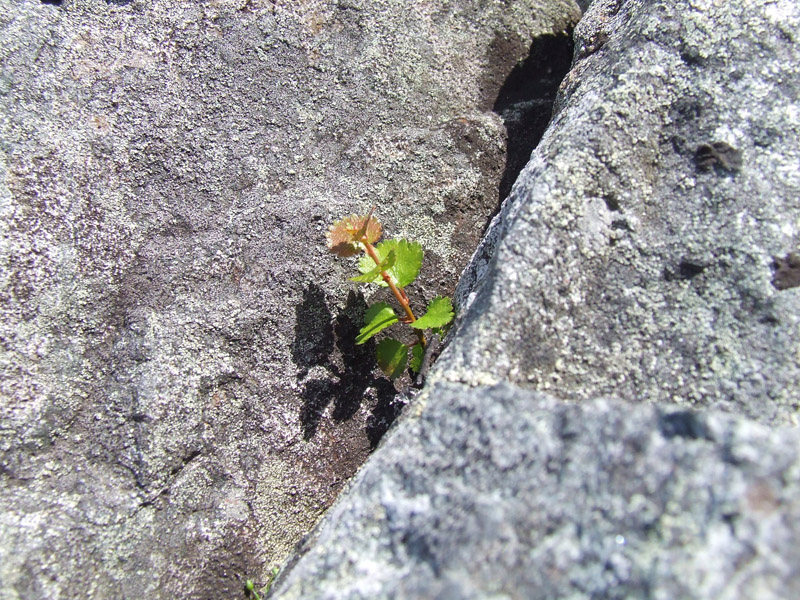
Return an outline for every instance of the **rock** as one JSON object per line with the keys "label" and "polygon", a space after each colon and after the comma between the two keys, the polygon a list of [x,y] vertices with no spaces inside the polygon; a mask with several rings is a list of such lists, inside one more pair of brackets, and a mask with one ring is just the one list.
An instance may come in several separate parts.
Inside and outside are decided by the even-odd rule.
{"label": "rock", "polygon": [[505,125],[492,108],[505,80],[541,35],[560,37],[580,14],[571,0],[430,3],[233,0],[169,3],[78,0],[47,2],[0,0],[0,255],[0,369],[0,586],[3,598],[228,598],[240,596],[246,578],[263,579],[312,525],[380,438],[399,410],[389,381],[373,375],[371,348],[355,351],[352,342],[366,301],[347,282],[352,266],[324,252],[324,231],[335,218],[376,205],[388,232],[421,240],[428,253],[420,298],[451,291],[496,206],[505,164]]}
{"label": "rock", "polygon": [[800,595],[799,430],[784,425],[797,422],[800,294],[795,286],[800,216],[800,126],[797,122],[800,8],[793,2],[713,3],[616,1],[594,1],[575,31],[575,64],[564,81],[552,122],[459,283],[460,321],[420,397],[363,468],[275,587],[276,598],[794,598]]}
{"label": "rock", "polygon": [[800,10],[795,3],[724,4],[702,11],[689,2],[651,4],[595,1],[576,29],[576,63],[562,85],[556,116],[458,287],[463,323],[441,364],[448,380],[478,383],[506,380],[571,401],[611,395],[633,402],[671,402],[696,408],[713,407],[743,414],[767,424],[797,423],[800,381],[800,296],[793,285],[792,257],[800,245],[800,126],[794,115],[798,108]]}
{"label": "rock", "polygon": [[745,419],[722,414],[703,415],[680,408],[657,408],[603,399],[574,405],[506,384],[490,387],[440,383],[425,392],[427,402],[419,417],[405,420],[355,478],[351,489],[329,512],[299,563],[279,581],[274,598],[288,599],[473,598],[794,598],[800,588],[800,430],[775,431]]}

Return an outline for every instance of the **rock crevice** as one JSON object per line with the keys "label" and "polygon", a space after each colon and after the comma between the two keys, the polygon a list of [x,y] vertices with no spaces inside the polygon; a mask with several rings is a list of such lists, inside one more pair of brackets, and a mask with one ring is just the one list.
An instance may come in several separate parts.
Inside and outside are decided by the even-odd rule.
{"label": "rock crevice", "polygon": [[793,277],[800,213],[798,98],[797,92],[800,9],[793,2],[715,3],[596,0],[575,29],[575,61],[560,88],[552,120],[462,277],[456,294],[462,316],[425,389],[320,525],[305,553],[275,587],[279,598],[563,598],[792,598],[800,594],[800,530],[798,409],[800,306]]}

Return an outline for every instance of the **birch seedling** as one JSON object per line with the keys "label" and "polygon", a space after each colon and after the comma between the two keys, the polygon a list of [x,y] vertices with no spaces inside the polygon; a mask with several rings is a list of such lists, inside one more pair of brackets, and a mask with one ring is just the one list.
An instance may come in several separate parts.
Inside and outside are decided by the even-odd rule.
{"label": "birch seedling", "polygon": [[415,373],[419,372],[428,342],[425,332],[429,330],[438,335],[451,323],[454,316],[451,298],[440,296],[431,300],[422,316],[416,317],[404,288],[413,282],[419,273],[424,255],[421,244],[403,239],[392,239],[379,242],[382,234],[381,224],[373,215],[374,207],[366,216],[352,215],[335,222],[327,233],[328,249],[338,256],[347,257],[362,254],[357,266],[361,274],[350,279],[356,282],[388,287],[401,309],[400,315],[388,302],[377,302],[369,306],[365,314],[364,323],[356,339],[356,344],[362,344],[389,327],[398,323],[405,324],[414,330],[416,341],[410,345],[390,337],[385,337],[377,343],[377,363],[390,378],[395,379],[403,374],[407,366]]}

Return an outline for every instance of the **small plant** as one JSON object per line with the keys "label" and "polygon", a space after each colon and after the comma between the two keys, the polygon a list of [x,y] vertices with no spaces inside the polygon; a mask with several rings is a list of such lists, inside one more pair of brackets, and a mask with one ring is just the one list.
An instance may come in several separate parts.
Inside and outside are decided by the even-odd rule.
{"label": "small plant", "polygon": [[377,302],[368,307],[363,325],[356,339],[356,344],[363,344],[383,330],[399,322],[404,323],[414,330],[417,340],[412,344],[406,344],[396,339],[388,337],[381,340],[377,345],[377,361],[379,366],[392,380],[402,375],[408,365],[413,373],[419,373],[429,344],[424,331],[429,330],[440,336],[455,316],[450,298],[439,296],[430,302],[424,315],[416,317],[404,289],[417,278],[422,264],[423,252],[420,244],[403,239],[392,239],[377,243],[382,234],[381,225],[373,215],[374,208],[365,216],[351,215],[336,222],[331,226],[327,236],[329,250],[338,256],[349,257],[363,253],[357,265],[361,275],[350,280],[389,288],[403,312],[399,317],[393,307],[385,302]]}
{"label": "small plant", "polygon": [[[262,600],[256,588],[256,586],[253,580],[248,579],[245,584],[245,591],[247,595],[255,600]],[[271,570],[269,578],[266,584],[262,589],[262,593],[268,594],[279,572],[279,567],[275,567]]]}
{"label": "small plant", "polygon": [[245,589],[249,596],[253,597],[256,600],[261,600],[258,593],[255,589],[255,585],[253,581],[248,579],[245,585]]}

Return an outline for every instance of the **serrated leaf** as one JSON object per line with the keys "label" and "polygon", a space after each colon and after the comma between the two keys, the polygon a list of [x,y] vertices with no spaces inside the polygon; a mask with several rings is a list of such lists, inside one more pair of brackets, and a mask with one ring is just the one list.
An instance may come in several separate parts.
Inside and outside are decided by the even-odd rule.
{"label": "serrated leaf", "polygon": [[365,325],[360,330],[359,334],[356,338],[356,344],[359,345],[364,343],[379,332],[395,323],[399,320],[391,306],[384,302],[372,304],[365,313]]}
{"label": "serrated leaf", "polygon": [[437,328],[442,327],[453,320],[454,314],[451,298],[438,296],[429,303],[426,314],[409,324],[412,328],[420,329]]}
{"label": "serrated leaf", "polygon": [[411,354],[410,369],[415,373],[419,373],[421,367],[424,354],[424,349],[421,344],[417,344],[411,347]]}
{"label": "serrated leaf", "polygon": [[381,369],[393,380],[403,374],[408,360],[408,346],[392,338],[386,338],[377,344],[377,362]]}
{"label": "serrated leaf", "polygon": [[329,229],[326,235],[329,250],[335,254],[343,257],[352,256],[360,252],[362,247],[359,243],[365,240],[371,244],[379,239],[382,233],[381,226],[377,219],[371,216],[372,210],[369,215],[362,216],[352,215],[335,222]]}
{"label": "serrated leaf", "polygon": [[[380,264],[375,266],[371,271],[360,276],[351,278],[351,281],[371,283],[377,278],[382,280],[381,272],[389,270],[395,264],[396,258],[396,254],[394,250],[391,250],[386,257]],[[368,259],[374,264],[374,260]]]}
{"label": "serrated leaf", "polygon": [[[415,280],[421,267],[424,253],[420,244],[398,239],[393,239],[382,242],[375,247],[379,259],[383,262],[390,252],[394,251],[396,255],[395,263],[391,268],[386,270],[395,285],[402,288],[408,285]],[[375,261],[365,254],[359,261],[359,270],[365,274],[374,270]],[[369,282],[388,287],[379,274]]]}

